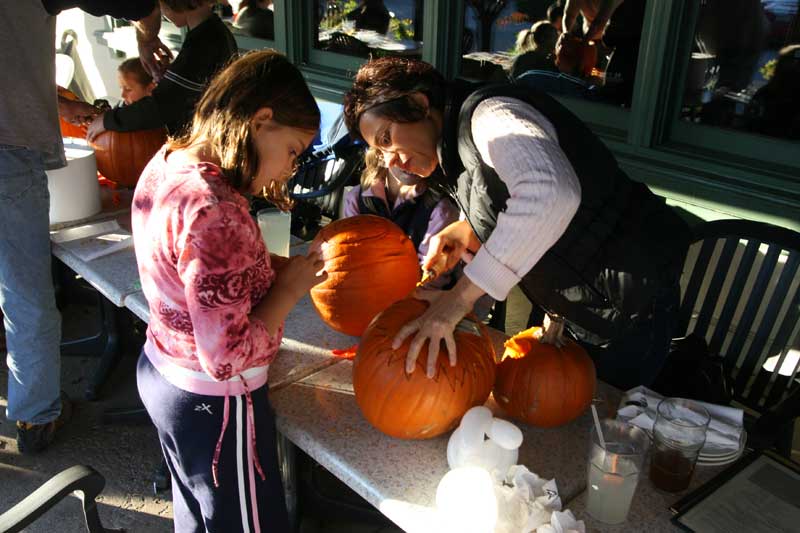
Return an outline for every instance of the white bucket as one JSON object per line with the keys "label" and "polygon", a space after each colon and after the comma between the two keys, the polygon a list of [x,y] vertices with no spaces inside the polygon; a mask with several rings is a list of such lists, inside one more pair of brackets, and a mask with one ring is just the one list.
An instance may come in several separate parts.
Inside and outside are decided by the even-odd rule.
{"label": "white bucket", "polygon": [[85,140],[73,138],[65,138],[64,143],[68,166],[58,169],[47,171],[50,200],[50,225],[88,218],[100,212],[101,204],[96,162],[94,151]]}

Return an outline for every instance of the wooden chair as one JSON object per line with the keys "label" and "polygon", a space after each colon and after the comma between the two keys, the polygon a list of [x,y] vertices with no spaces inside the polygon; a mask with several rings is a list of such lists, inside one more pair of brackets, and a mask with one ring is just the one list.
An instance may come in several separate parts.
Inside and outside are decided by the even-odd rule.
{"label": "wooden chair", "polygon": [[[797,404],[798,372],[800,368],[800,328],[797,323],[800,316],[800,234],[791,230],[763,223],[743,220],[722,220],[702,223],[694,229],[695,239],[684,268],[685,289],[683,293],[677,333],[695,333],[706,340],[710,352],[721,355],[732,382],[734,400],[759,414],[781,412],[785,425],[793,421],[799,411],[791,406]],[[769,358],[770,364],[771,372],[763,367]]]}

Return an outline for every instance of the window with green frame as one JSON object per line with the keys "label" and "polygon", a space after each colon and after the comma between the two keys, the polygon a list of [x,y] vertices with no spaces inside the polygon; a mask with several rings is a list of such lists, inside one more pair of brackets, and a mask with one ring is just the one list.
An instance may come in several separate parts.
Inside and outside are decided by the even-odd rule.
{"label": "window with green frame", "polygon": [[[767,23],[766,55],[760,54],[755,67],[765,82],[782,48],[797,41],[798,22],[796,8],[799,0],[624,0],[646,5],[630,106],[611,105],[585,99],[555,96],[594,129],[615,153],[623,167],[635,178],[642,180],[675,197],[732,208],[726,212],[782,213],[800,220],[800,151],[796,140],[741,125],[742,106],[730,116],[715,121],[702,108],[711,93],[697,95],[698,81],[705,92],[718,89],[720,73],[716,70],[707,41],[703,50],[697,44],[703,34],[703,12],[728,6],[728,29],[734,36],[746,34],[749,22],[741,13],[745,6],[763,10]],[[326,49],[327,26],[343,18],[348,4],[340,0],[338,11],[323,0],[275,0],[275,46],[301,67],[315,95],[331,102],[340,102],[355,72],[368,58]],[[473,0],[407,0],[413,6],[413,40],[419,44],[422,59],[435,65],[448,79],[465,74],[464,28],[473,32],[472,51],[483,51],[482,26],[466,13]],[[549,0],[507,0],[498,20],[515,30],[546,15]],[[508,43],[495,37],[489,39],[489,52],[508,50]],[[726,98],[754,95],[761,87],[752,87],[743,94],[727,94]],[[388,11],[395,9],[392,0],[383,0]],[[518,17],[528,9],[529,21]]]}

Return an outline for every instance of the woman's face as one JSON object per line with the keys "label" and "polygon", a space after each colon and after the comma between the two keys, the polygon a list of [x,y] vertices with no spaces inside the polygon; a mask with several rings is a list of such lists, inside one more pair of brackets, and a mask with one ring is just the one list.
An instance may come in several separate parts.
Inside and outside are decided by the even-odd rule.
{"label": "woman's face", "polygon": [[251,122],[252,137],[258,156],[258,171],[251,184],[250,193],[258,194],[274,180],[285,184],[291,178],[294,172],[298,157],[310,144],[316,133],[282,125],[272,120],[272,113],[270,108],[261,108]]}
{"label": "woman's face", "polygon": [[426,179],[434,172],[438,165],[438,159],[437,150],[440,128],[432,116],[413,123],[403,123],[393,122],[371,110],[364,113],[359,122],[359,128],[363,137],[370,146],[378,150],[383,158],[385,168],[396,167],[403,171]]}
{"label": "woman's face", "polygon": [[154,83],[144,85],[139,82],[134,75],[118,72],[118,82],[121,92],[121,96],[127,106],[137,101],[146,96],[150,96],[154,87]]}

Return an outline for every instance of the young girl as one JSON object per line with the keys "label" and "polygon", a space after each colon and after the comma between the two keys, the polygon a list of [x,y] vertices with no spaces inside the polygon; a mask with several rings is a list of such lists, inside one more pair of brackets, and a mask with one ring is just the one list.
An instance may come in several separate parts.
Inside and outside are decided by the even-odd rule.
{"label": "young girl", "polygon": [[[417,251],[421,263],[425,258],[431,237],[459,218],[459,212],[452,200],[428,188],[423,179],[395,167],[387,169],[374,149],[370,148],[365,154],[365,168],[362,174],[360,185],[350,190],[345,198],[344,217],[366,214],[378,215],[393,221],[410,237]],[[437,278],[431,286],[439,288],[449,285],[452,279],[452,272]]]}
{"label": "young girl", "polygon": [[277,273],[249,210],[246,195],[262,193],[276,204],[287,206],[286,185],[299,155],[310,143],[319,125],[320,112],[299,71],[283,56],[270,49],[247,54],[220,72],[213,80],[198,105],[190,133],[166,144],[145,168],[134,195],[132,217],[134,240],[142,287],[151,309],[147,338],[137,369],[138,388],[145,406],[156,427],[172,477],[175,531],[262,531],[289,531],[276,455],[274,419],[268,400],[267,373],[281,342],[284,319],[299,299],[326,276],[317,254],[291,258]]}
{"label": "young girl", "polygon": [[149,73],[147,73],[138,57],[133,57],[127,59],[120,64],[117,70],[118,83],[121,91],[121,95],[125,105],[130,105],[147,96],[151,96],[156,85]]}

